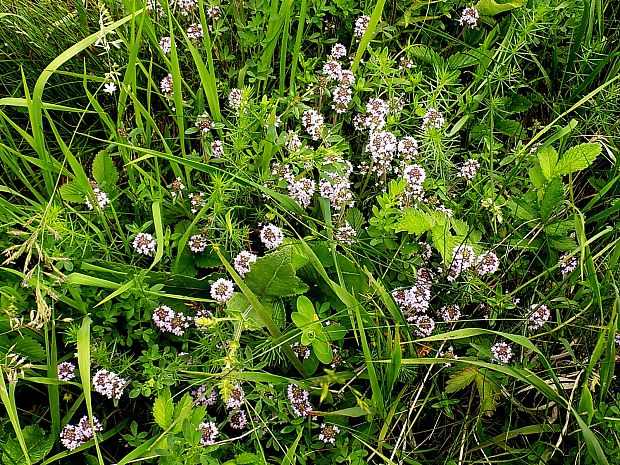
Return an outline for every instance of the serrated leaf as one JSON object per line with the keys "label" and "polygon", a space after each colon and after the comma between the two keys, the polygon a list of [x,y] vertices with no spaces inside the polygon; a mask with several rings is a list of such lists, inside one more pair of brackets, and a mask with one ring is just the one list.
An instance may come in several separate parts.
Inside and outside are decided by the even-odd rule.
{"label": "serrated leaf", "polygon": [[[29,425],[24,427],[22,432],[26,445],[31,463],[35,463],[44,459],[50,452],[54,444],[54,438],[50,435],[46,435],[44,429],[36,425]],[[4,445],[4,453],[2,456],[2,462],[5,464],[18,465],[27,464],[23,453],[16,438],[9,438]]]}
{"label": "serrated leaf", "polygon": [[419,45],[414,45],[409,48],[409,55],[412,57],[417,58],[421,60],[430,64],[443,64],[443,58],[439,55],[431,48],[425,45],[417,44]]}
{"label": "serrated leaf", "polygon": [[178,260],[174,262],[172,267],[173,273],[193,278],[197,275],[197,271],[194,266],[195,256],[188,250],[183,250],[180,255]]}
{"label": "serrated leaf", "polygon": [[540,211],[542,222],[547,222],[554,210],[555,210],[564,202],[564,185],[559,177],[556,177],[546,185],[544,192],[543,197],[540,203]]}
{"label": "serrated leaf", "polygon": [[[192,397],[187,393],[183,395],[183,396],[174,407],[174,418],[178,418],[181,416],[182,412],[187,410],[191,405],[193,401]],[[178,433],[181,432],[183,422],[179,422],[170,430],[174,433]]]}
{"label": "serrated leaf", "polygon": [[547,180],[551,179],[554,173],[555,168],[558,161],[558,153],[554,148],[550,146],[538,148],[538,158],[541,170],[543,174]]}
{"label": "serrated leaf", "polygon": [[5,354],[9,352],[9,348],[14,353],[18,354],[25,358],[30,362],[39,362],[45,360],[46,356],[46,353],[42,345],[37,341],[30,337],[24,335],[16,338],[4,337],[0,337],[0,352]]}
{"label": "serrated leaf", "polygon": [[446,384],[446,393],[453,393],[464,389],[472,383],[475,379],[478,372],[477,368],[474,366],[468,366],[462,370],[454,373],[451,375]]}
{"label": "serrated leaf", "polygon": [[165,430],[172,424],[174,412],[174,405],[168,387],[160,392],[157,398],[155,399],[153,407],[153,414],[155,421],[161,428]]}
{"label": "serrated leaf", "polygon": [[575,240],[569,237],[553,236],[548,237],[548,242],[551,247],[561,252],[574,250],[578,246]]}
{"label": "serrated leaf", "polygon": [[480,412],[487,415],[491,415],[495,412],[499,395],[499,388],[496,382],[490,379],[486,373],[477,372],[475,379],[480,399]]}
{"label": "serrated leaf", "polygon": [[520,122],[512,120],[496,117],[494,121],[494,128],[501,133],[511,137],[517,137],[521,136],[523,132],[523,128]]}
{"label": "serrated leaf", "polygon": [[118,180],[118,172],[109,154],[105,151],[100,151],[95,157],[92,167],[92,173],[93,177],[103,190],[109,190],[109,187],[114,186]]}
{"label": "serrated leaf", "polygon": [[404,210],[401,218],[396,224],[395,232],[406,231],[410,234],[420,235],[434,227],[436,223],[435,219],[430,215],[415,208],[410,208],[405,210]]}
{"label": "serrated leaf", "polygon": [[71,181],[64,184],[60,187],[59,191],[63,200],[74,203],[84,203],[85,199],[85,195],[79,185],[75,181]]}
{"label": "serrated leaf", "polygon": [[528,110],[532,107],[532,101],[529,99],[521,95],[516,94],[511,97],[510,102],[506,109],[508,111],[512,114],[513,113],[519,113],[524,112]]}
{"label": "serrated leaf", "polygon": [[495,0],[479,0],[475,7],[478,11],[480,15],[491,16],[514,9],[519,8],[525,5],[526,0],[514,0],[507,2],[503,1],[499,3]]}
{"label": "serrated leaf", "polygon": [[546,181],[546,179],[542,171],[539,160],[536,159],[533,166],[528,170],[529,177],[534,187],[538,188],[542,188]]}
{"label": "serrated leaf", "polygon": [[257,259],[246,276],[246,283],[252,292],[259,297],[271,296],[272,297],[281,297],[294,295],[299,292],[301,281],[296,275],[292,263],[292,251],[289,246],[276,252]]}
{"label": "serrated leaf", "polygon": [[451,69],[459,69],[477,65],[480,63],[480,55],[475,55],[468,53],[457,52],[449,57],[446,62],[447,66]]}
{"label": "serrated leaf", "polygon": [[554,175],[564,175],[573,173],[584,169],[591,165],[602,151],[602,146],[598,143],[585,143],[569,148],[563,155],[557,164],[554,171]]}

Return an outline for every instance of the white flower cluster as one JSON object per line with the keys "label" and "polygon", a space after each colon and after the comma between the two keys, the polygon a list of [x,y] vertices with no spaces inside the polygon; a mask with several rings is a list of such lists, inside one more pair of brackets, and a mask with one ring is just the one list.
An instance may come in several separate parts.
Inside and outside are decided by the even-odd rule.
{"label": "white flower cluster", "polygon": [[314,110],[310,109],[305,111],[302,115],[302,124],[307,132],[315,141],[319,139],[322,133],[324,125],[324,117]]}
{"label": "white flower cluster", "polygon": [[204,384],[197,389],[191,392],[191,396],[195,399],[196,405],[201,406],[210,406],[214,405],[217,400],[217,392],[213,389],[209,390],[207,395],[207,386]]}
{"label": "white flower cluster", "polygon": [[477,257],[475,270],[478,274],[482,276],[495,273],[499,268],[499,260],[496,254],[492,252],[487,251]]}
{"label": "white flower cluster", "polygon": [[352,99],[352,92],[351,88],[347,85],[340,85],[336,86],[332,93],[333,105],[330,107],[338,113],[341,114],[346,112],[350,103]]}
{"label": "white flower cluster", "polygon": [[222,12],[220,7],[216,5],[213,5],[205,10],[206,16],[213,20],[214,21],[216,21],[220,19],[222,15]]}
{"label": "white flower cluster", "polygon": [[392,292],[392,296],[403,312],[408,322],[414,324],[416,334],[422,337],[430,335],[434,329],[435,323],[431,317],[424,314],[428,311],[431,298],[431,288],[434,277],[430,271],[424,268],[420,268],[417,273],[414,285],[410,288],[406,289],[402,288],[396,289]]}
{"label": "white flower cluster", "polygon": [[530,308],[530,312],[528,324],[528,328],[531,332],[539,329],[549,320],[551,315],[550,311],[546,305],[542,304],[532,304]]}
{"label": "white flower cluster", "polygon": [[342,72],[342,65],[338,61],[334,60],[330,60],[325,63],[322,70],[324,75],[329,79],[334,80],[339,80]]}
{"label": "white flower cluster", "polygon": [[211,119],[208,113],[204,112],[202,115],[197,118],[195,122],[195,126],[203,133],[207,133],[215,127],[215,123]]}
{"label": "white flower cluster", "polygon": [[477,173],[477,171],[480,167],[480,163],[473,159],[468,159],[461,167],[459,174],[459,178],[460,177],[464,178],[469,181],[473,180]]}
{"label": "white flower cluster", "polygon": [[137,253],[148,256],[152,255],[156,249],[156,242],[153,238],[151,234],[147,233],[138,233],[134,239],[132,244]]}
{"label": "white flower cluster", "polygon": [[357,39],[358,41],[363,36],[370,22],[370,16],[366,15],[362,15],[355,21],[354,35]]}
{"label": "white flower cluster", "polygon": [[513,355],[512,348],[505,342],[499,342],[494,344],[491,348],[491,352],[493,356],[496,360],[506,364],[509,362]]}
{"label": "white flower cluster", "polygon": [[230,390],[228,397],[225,401],[225,406],[229,409],[233,410],[237,409],[242,406],[245,398],[245,393],[241,385],[235,383]]}
{"label": "white flower cluster", "polygon": [[269,224],[264,226],[261,230],[260,235],[261,242],[265,245],[266,248],[271,249],[275,248],[279,246],[283,243],[284,239],[284,234],[280,228],[272,224]]}
{"label": "white flower cluster", "polygon": [[182,179],[178,176],[171,184],[169,187],[170,188],[172,197],[178,197],[176,196],[182,197],[182,191],[185,190],[185,185],[182,183]]}
{"label": "white flower cluster", "polygon": [[111,399],[120,399],[120,398],[127,383],[126,380],[114,373],[104,369],[103,369],[96,372],[92,379],[92,381],[95,391]]}
{"label": "white flower cluster", "polygon": [[203,253],[207,246],[207,239],[201,234],[191,236],[188,242],[189,249],[194,253]]}
{"label": "white flower cluster", "polygon": [[439,314],[444,322],[453,322],[457,321],[461,318],[461,314],[460,307],[455,304],[451,305],[445,305],[440,308]]}
{"label": "white flower cluster", "polygon": [[287,150],[291,152],[295,153],[299,152],[302,148],[303,145],[301,140],[297,134],[292,132],[289,132],[289,133],[286,145]]}
{"label": "white flower cluster", "polygon": [[154,10],[157,15],[161,15],[165,12],[161,4],[156,0],[147,0],[147,8],[148,10],[153,11]]}
{"label": "white flower cluster", "polygon": [[201,445],[206,446],[215,444],[215,440],[219,435],[219,430],[214,422],[201,422],[198,427],[196,431],[200,431],[201,435],[200,441]]}
{"label": "white flower cluster", "polygon": [[350,224],[347,220],[344,220],[343,224],[337,227],[334,234],[335,238],[340,242],[347,245],[351,245],[355,243],[357,232]]}
{"label": "white flower cluster", "polygon": [[562,274],[562,277],[565,278],[569,274],[573,272],[578,266],[578,261],[576,256],[568,257],[569,253],[564,253],[560,258],[558,264]]}
{"label": "white flower cluster", "polygon": [[335,425],[326,425],[324,422],[321,426],[322,429],[318,437],[322,441],[326,444],[334,444],[336,438],[340,431],[339,427]]}
{"label": "white flower cluster", "polygon": [[240,430],[246,427],[248,423],[247,417],[245,411],[241,409],[236,409],[229,417],[229,425],[231,428]]}
{"label": "white flower cluster", "polygon": [[250,271],[252,264],[256,262],[258,256],[248,251],[241,251],[234,260],[234,267],[238,274],[243,277]]}
{"label": "white flower cluster", "polygon": [[189,39],[196,40],[200,39],[204,37],[204,33],[202,24],[198,23],[193,23],[188,27],[187,31],[187,35]]}
{"label": "white flower cluster", "polygon": [[211,297],[219,303],[223,304],[229,301],[232,297],[234,290],[234,285],[232,281],[222,278],[220,278],[213,283],[211,287],[210,292]]}
{"label": "white flower cluster", "polygon": [[160,87],[162,92],[166,97],[171,98],[173,94],[173,78],[171,74],[169,73],[168,75],[161,80]]}
{"label": "white flower cluster", "polygon": [[211,142],[211,155],[215,158],[221,158],[224,154],[224,149],[223,142],[220,140],[214,140],[216,141]]}
{"label": "white flower cluster", "polygon": [[391,165],[397,149],[397,138],[393,133],[386,131],[378,131],[376,132],[371,132],[366,149],[370,153],[374,172],[380,178],[382,182],[385,182],[385,178],[392,170]]}
{"label": "white flower cluster", "polygon": [[499,268],[499,259],[495,253],[487,251],[476,257],[476,255],[472,247],[465,245],[460,245],[453,248],[452,253],[452,262],[449,269],[447,279],[452,282],[456,280],[462,273],[470,269],[481,276],[495,273]]}
{"label": "white flower cluster", "polygon": [[315,181],[309,178],[303,178],[289,183],[287,187],[289,196],[305,209],[311,204],[313,196],[316,190],[316,185]]}
{"label": "white flower cluster", "polygon": [[102,432],[102,426],[99,420],[93,416],[93,424],[92,428],[88,416],[84,416],[80,420],[77,425],[67,424],[60,433],[61,444],[69,450],[71,451],[94,438],[94,432]]}
{"label": "white flower cluster", "polygon": [[467,27],[474,28],[477,26],[477,22],[479,18],[479,13],[477,9],[473,7],[466,7],[462,12],[461,16],[459,20],[460,25]]}
{"label": "white flower cluster", "polygon": [[205,194],[201,192],[197,193],[193,193],[189,194],[189,198],[191,206],[191,213],[196,214],[205,204],[206,203]]}
{"label": "white flower cluster", "polygon": [[422,128],[426,131],[430,128],[440,129],[445,123],[445,119],[442,113],[438,110],[433,108],[429,108],[426,112],[423,118]]}
{"label": "white flower cluster", "polygon": [[73,363],[66,361],[57,365],[57,372],[58,380],[63,381],[70,381],[76,377],[74,372],[76,367]]}
{"label": "white flower cluster", "polygon": [[189,327],[189,321],[192,319],[179,312],[174,312],[169,306],[161,305],[153,311],[152,318],[156,326],[163,332],[169,332],[177,336],[183,336],[185,329]]}
{"label": "white flower cluster", "polygon": [[175,6],[179,8],[181,15],[188,16],[197,8],[198,2],[197,0],[170,0],[171,7]]}
{"label": "white flower cluster", "polygon": [[294,384],[289,384],[287,390],[287,396],[291,404],[292,409],[296,416],[303,417],[307,416],[313,408],[309,401],[309,393],[298,386]]}
{"label": "white flower cluster", "polygon": [[294,343],[290,345],[290,346],[293,351],[297,356],[299,358],[304,360],[309,358],[311,354],[310,348],[307,346],[303,345],[299,342],[294,342]]}
{"label": "white flower cluster", "polygon": [[401,201],[403,205],[409,205],[413,202],[418,202],[424,200],[424,191],[422,185],[426,178],[426,172],[423,167],[417,164],[412,164],[410,165],[405,165],[403,171],[402,177],[407,182]]}
{"label": "white flower cluster", "polygon": [[235,110],[240,110],[243,105],[243,100],[244,96],[243,93],[243,89],[235,88],[230,91],[228,98],[228,106]]}
{"label": "white flower cluster", "polygon": [[170,37],[169,36],[165,36],[160,39],[159,45],[161,50],[164,54],[167,54],[171,52],[172,46],[172,41]]}
{"label": "white flower cluster", "polygon": [[418,155],[418,143],[416,139],[410,136],[406,136],[398,142],[398,152],[401,159],[405,161],[410,161]]}
{"label": "white flower cluster", "polygon": [[[101,190],[98,186],[94,185],[93,188],[93,192],[94,192],[98,207],[102,210],[110,203],[109,198],[107,194]],[[87,196],[85,196],[85,203],[89,210],[93,210],[94,208],[92,204]]]}
{"label": "white flower cluster", "polygon": [[346,57],[347,53],[347,50],[345,46],[339,43],[337,43],[332,46],[331,52],[331,56],[335,59],[337,60]]}
{"label": "white flower cluster", "polygon": [[354,205],[353,195],[351,189],[351,183],[348,176],[343,176],[337,173],[332,172],[328,172],[324,174],[326,177],[320,180],[319,187],[320,195],[330,200],[330,204],[335,210],[340,211]]}

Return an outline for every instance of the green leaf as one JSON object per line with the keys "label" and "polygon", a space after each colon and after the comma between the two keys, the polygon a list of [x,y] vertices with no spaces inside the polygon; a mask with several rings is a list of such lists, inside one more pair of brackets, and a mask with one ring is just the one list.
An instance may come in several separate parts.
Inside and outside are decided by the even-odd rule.
{"label": "green leaf", "polygon": [[105,190],[109,189],[109,187],[116,185],[119,177],[118,172],[109,154],[105,151],[100,151],[95,157],[92,167],[92,175],[96,182]]}
{"label": "green leaf", "polygon": [[321,363],[325,364],[329,364],[332,362],[333,354],[332,350],[329,344],[317,337],[312,343],[312,347],[315,354]]}
{"label": "green leaf", "polygon": [[[45,435],[45,431],[40,427],[36,425],[29,425],[23,428],[23,436],[28,449],[28,453],[31,463],[35,463],[44,459],[50,452],[54,444],[54,438],[50,435]],[[16,438],[9,438],[4,445],[4,453],[2,457],[3,464],[26,464],[27,462]]]}
{"label": "green leaf", "polygon": [[554,173],[554,170],[558,160],[558,153],[554,148],[550,146],[538,148],[538,158],[541,170],[543,174],[547,180],[551,179]]}
{"label": "green leaf", "polygon": [[546,180],[539,162],[537,158],[534,162],[534,164],[528,171],[530,179],[534,187],[538,188],[542,188],[545,184]]}
{"label": "green leaf", "polygon": [[480,412],[485,414],[490,415],[496,410],[499,393],[499,388],[497,382],[490,379],[486,373],[482,374],[479,370],[475,378],[480,398]]}
{"label": "green leaf", "polygon": [[[260,318],[258,313],[254,310],[250,302],[243,293],[234,293],[232,298],[227,302],[226,313],[232,317],[243,317],[244,323],[245,324],[244,328],[250,330],[257,330],[262,328],[265,326],[264,321]],[[269,301],[263,301],[262,303],[264,311],[270,318],[273,314],[273,304]]]}
{"label": "green leaf", "polygon": [[504,1],[497,2],[496,0],[479,0],[475,7],[478,11],[480,15],[488,16],[492,16],[497,14],[524,6],[527,0],[513,0],[508,2]]}
{"label": "green leaf", "polygon": [[602,151],[602,146],[598,143],[584,143],[568,149],[557,164],[554,171],[554,175],[564,175],[573,173],[577,171],[582,170],[590,166]]}
{"label": "green leaf", "polygon": [[446,393],[453,393],[464,389],[472,383],[475,379],[478,372],[477,367],[473,366],[468,366],[462,370],[452,374],[448,380],[446,384]]}
{"label": "green leaf", "polygon": [[59,190],[62,198],[67,202],[78,203],[83,203],[85,200],[85,195],[79,185],[74,181],[69,181],[61,186]]}
{"label": "green leaf", "polygon": [[435,219],[430,215],[415,208],[409,208],[404,211],[400,220],[396,224],[396,232],[406,231],[410,234],[420,235],[434,227],[436,223]]}
{"label": "green leaf", "polygon": [[248,273],[247,273],[245,282],[250,290],[259,297],[271,296],[274,297],[281,297],[294,295],[299,293],[301,281],[296,275],[292,262],[292,250],[289,246],[276,252],[257,259]]}
{"label": "green leaf", "polygon": [[555,177],[545,188],[543,197],[540,203],[540,211],[542,222],[547,222],[554,210],[562,204],[564,200],[564,185],[559,177]]}
{"label": "green leaf", "polygon": [[160,392],[157,398],[155,399],[153,407],[153,414],[155,421],[162,429],[166,430],[172,423],[174,412],[174,404],[171,398],[170,390],[167,388]]}

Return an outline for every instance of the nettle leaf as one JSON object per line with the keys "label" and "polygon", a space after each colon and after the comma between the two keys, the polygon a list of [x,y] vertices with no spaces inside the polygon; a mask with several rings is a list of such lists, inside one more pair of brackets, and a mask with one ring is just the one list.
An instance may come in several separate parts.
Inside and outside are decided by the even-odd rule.
{"label": "nettle leaf", "polygon": [[172,424],[174,413],[174,404],[171,398],[170,390],[167,388],[160,392],[157,398],[155,399],[153,407],[153,415],[156,422],[161,428],[165,430]]}
{"label": "nettle leaf", "polygon": [[453,393],[464,389],[473,383],[475,379],[478,372],[477,367],[473,366],[468,366],[462,370],[454,373],[451,375],[447,382],[445,391],[448,393]]}
{"label": "nettle leaf", "polygon": [[114,186],[117,182],[119,177],[118,172],[109,154],[105,151],[100,151],[95,157],[92,167],[92,175],[96,182],[105,190],[110,186]]}
{"label": "nettle leaf", "polygon": [[68,202],[77,203],[85,203],[85,195],[79,185],[74,181],[69,181],[61,186],[59,190],[61,195],[62,199]]}
{"label": "nettle leaf", "polygon": [[303,290],[301,280],[296,276],[292,258],[292,250],[289,246],[278,251],[257,259],[246,276],[246,283],[250,290],[259,297],[265,296],[280,297],[295,295],[299,293]]}
{"label": "nettle leaf", "polygon": [[540,163],[538,159],[534,160],[534,164],[528,171],[530,179],[534,187],[538,188],[542,188],[546,181],[546,179],[543,173]]}
{"label": "nettle leaf", "polygon": [[526,0],[513,0],[508,2],[504,1],[497,2],[496,0],[479,0],[477,4],[474,6],[478,11],[480,15],[491,16],[514,9],[519,8],[525,5]]}
{"label": "nettle leaf", "polygon": [[[44,459],[50,452],[54,444],[54,438],[50,435],[45,435],[45,431],[40,427],[36,425],[29,425],[24,427],[22,431],[30,459],[31,463],[35,463]],[[4,452],[2,456],[2,460],[3,464],[20,465],[27,463],[18,441],[16,438],[9,438],[4,445]]]}
{"label": "nettle leaf", "polygon": [[446,263],[450,262],[452,258],[452,250],[457,246],[463,243],[465,237],[460,235],[453,235],[446,226],[438,225],[431,230],[432,242],[434,247],[438,250],[444,261]]}
{"label": "nettle leaf", "polygon": [[396,224],[396,232],[406,231],[410,234],[420,235],[434,227],[437,223],[434,217],[426,213],[414,208],[410,208],[405,210],[404,210],[401,218]]}
{"label": "nettle leaf", "polygon": [[549,219],[551,215],[564,201],[564,185],[559,177],[555,177],[545,188],[544,193],[540,203],[540,210],[541,218],[545,223]]}
{"label": "nettle leaf", "polygon": [[538,159],[542,173],[548,181],[553,177],[555,168],[558,160],[558,154],[556,150],[550,146],[545,147],[538,148]]}
{"label": "nettle leaf", "polygon": [[591,165],[602,151],[602,146],[598,143],[585,143],[569,148],[563,155],[557,164],[554,171],[554,175],[564,175],[573,173],[584,169]]}

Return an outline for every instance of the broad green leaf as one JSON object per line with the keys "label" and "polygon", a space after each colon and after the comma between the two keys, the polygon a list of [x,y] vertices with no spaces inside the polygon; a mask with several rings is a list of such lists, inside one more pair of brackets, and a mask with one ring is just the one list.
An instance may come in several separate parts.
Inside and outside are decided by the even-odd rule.
{"label": "broad green leaf", "polygon": [[296,275],[292,262],[292,251],[290,247],[286,247],[276,252],[257,259],[246,276],[245,282],[250,290],[259,297],[281,297],[294,295],[299,293],[301,281]]}
{"label": "broad green leaf", "polygon": [[117,170],[108,152],[104,151],[100,151],[95,157],[92,167],[92,175],[96,182],[104,189],[113,186],[117,183],[119,175]]}
{"label": "broad green leaf", "polygon": [[321,363],[325,364],[329,364],[332,362],[333,354],[331,347],[328,343],[318,338],[313,341],[312,346],[314,353]]}
{"label": "broad green leaf", "polygon": [[300,296],[297,300],[297,311],[306,318],[310,321],[313,321],[318,319],[315,312],[314,307],[311,301],[305,296]]}
{"label": "broad green leaf", "polygon": [[534,187],[538,188],[542,188],[546,181],[546,179],[543,173],[538,159],[534,160],[534,164],[528,171],[530,179]]}
{"label": "broad green leaf", "polygon": [[554,148],[550,146],[538,148],[538,158],[541,170],[543,174],[547,180],[551,179],[554,173],[554,170],[558,160],[558,153]]}
{"label": "broad green leaf", "polygon": [[77,183],[73,181],[69,181],[61,186],[59,190],[62,198],[67,202],[80,203],[85,203],[85,194]]}
{"label": "broad green leaf", "polygon": [[508,2],[504,1],[497,2],[496,0],[479,0],[475,7],[478,11],[480,15],[488,16],[492,16],[497,14],[524,6],[527,0],[513,0]]}
{"label": "broad green leaf", "polygon": [[561,205],[564,200],[564,185],[559,177],[555,177],[546,185],[540,205],[540,211],[542,222],[547,222],[553,212]]}
{"label": "broad green leaf", "polygon": [[166,430],[172,423],[174,412],[174,404],[171,398],[170,391],[169,389],[164,389],[159,394],[157,398],[155,399],[153,407],[153,414],[155,421],[162,429]]}
{"label": "broad green leaf", "polygon": [[464,389],[472,383],[475,379],[478,372],[477,367],[473,366],[468,366],[462,370],[452,374],[448,380],[446,384],[445,393],[453,393]]}
{"label": "broad green leaf", "polygon": [[[50,435],[46,435],[44,430],[40,427],[36,425],[28,425],[23,428],[23,435],[28,451],[29,458],[32,464],[44,459],[50,452],[54,444],[54,438]],[[25,457],[16,438],[8,438],[4,445],[4,452],[2,456],[2,460],[3,464],[28,464]]]}
{"label": "broad green leaf", "polygon": [[405,231],[411,234],[420,235],[434,227],[436,222],[432,216],[417,209],[413,208],[409,208],[403,212],[402,216],[396,225],[396,232]]}
{"label": "broad green leaf", "polygon": [[[265,325],[255,310],[254,312],[251,304],[244,294],[240,293],[234,293],[232,298],[228,301],[226,309],[227,314],[233,317],[238,317],[243,316],[245,327],[245,329],[252,330],[257,330],[264,327]],[[273,314],[273,306],[271,301],[263,301],[262,304],[267,315],[271,317]]]}
{"label": "broad green leaf", "polygon": [[577,171],[582,170],[590,166],[602,151],[602,146],[598,143],[584,143],[571,148],[567,150],[557,164],[554,171],[554,175],[564,175],[573,173]]}

